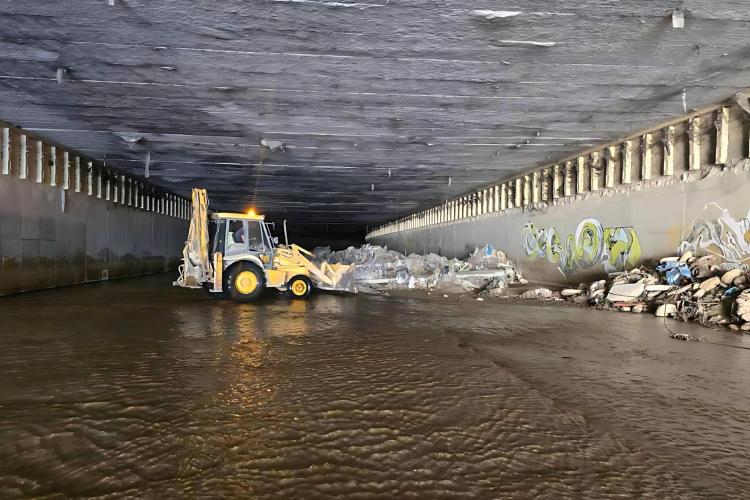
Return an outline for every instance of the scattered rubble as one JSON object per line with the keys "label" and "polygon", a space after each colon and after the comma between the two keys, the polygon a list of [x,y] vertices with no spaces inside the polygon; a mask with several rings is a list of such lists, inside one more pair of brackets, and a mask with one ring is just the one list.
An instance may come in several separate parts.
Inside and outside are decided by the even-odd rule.
{"label": "scattered rubble", "polygon": [[[603,309],[611,309],[635,313],[650,312],[659,317],[670,317],[709,326],[723,326],[737,332],[750,332],[750,288],[744,288],[750,281],[750,272],[747,266],[734,263],[720,263],[718,258],[712,255],[696,256],[689,251],[679,256],[662,258],[654,270],[643,267],[626,272],[612,273],[608,279],[588,284],[582,283],[578,290],[588,290],[588,304]],[[577,294],[564,290],[560,293],[568,302],[579,303]],[[695,340],[686,335],[674,334],[674,338],[685,340]]]}
{"label": "scattered rubble", "polygon": [[[699,256],[688,250],[678,256],[665,257],[653,268],[641,267],[633,270],[608,274],[608,279],[559,290],[544,288],[525,289],[528,282],[522,278],[504,253],[489,245],[476,249],[466,260],[450,259],[434,254],[406,256],[379,246],[367,245],[335,252],[326,247],[314,249],[319,261],[357,265],[354,279],[360,292],[385,293],[389,290],[403,289],[434,290],[444,293],[473,293],[479,298],[493,297],[564,302],[632,313],[650,313],[662,318],[667,317],[714,327],[722,326],[738,333],[750,332],[750,271],[747,264],[721,262],[715,255]],[[691,336],[676,334],[674,338],[694,340]]]}
{"label": "scattered rubble", "polygon": [[314,254],[319,262],[326,261],[330,263],[352,264],[356,265],[354,278],[358,291],[366,293],[379,293],[399,289],[438,290],[445,293],[460,293],[473,292],[480,296],[499,297],[506,295],[508,285],[521,283],[521,277],[505,254],[489,245],[482,248],[476,248],[465,260],[451,259],[432,253],[424,255],[412,254],[405,256],[398,252],[379,246],[369,244],[359,247],[350,247],[342,251],[332,252],[329,247],[319,247],[314,250]]}

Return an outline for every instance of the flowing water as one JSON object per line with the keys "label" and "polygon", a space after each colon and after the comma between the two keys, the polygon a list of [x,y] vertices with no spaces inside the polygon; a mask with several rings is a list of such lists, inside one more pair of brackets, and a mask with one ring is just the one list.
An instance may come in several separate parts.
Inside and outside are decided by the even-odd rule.
{"label": "flowing water", "polygon": [[746,496],[750,481],[750,430],[750,342],[744,338],[671,321],[670,327],[705,339],[700,343],[669,339],[662,323],[651,316],[536,305],[502,304],[455,298],[404,299],[395,297],[315,295],[305,302],[272,297],[252,306],[211,300],[198,291],[170,288],[169,277],[158,276],[0,298],[0,497],[79,497],[83,496],[305,498],[562,498],[650,497],[667,498],[736,498]]}

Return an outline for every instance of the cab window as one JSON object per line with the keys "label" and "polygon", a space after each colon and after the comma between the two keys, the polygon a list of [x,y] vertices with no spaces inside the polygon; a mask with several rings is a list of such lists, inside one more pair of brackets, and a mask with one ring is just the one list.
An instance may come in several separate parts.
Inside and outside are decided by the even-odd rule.
{"label": "cab window", "polygon": [[248,246],[251,251],[264,251],[265,247],[264,245],[260,222],[254,221],[247,221],[247,240]]}

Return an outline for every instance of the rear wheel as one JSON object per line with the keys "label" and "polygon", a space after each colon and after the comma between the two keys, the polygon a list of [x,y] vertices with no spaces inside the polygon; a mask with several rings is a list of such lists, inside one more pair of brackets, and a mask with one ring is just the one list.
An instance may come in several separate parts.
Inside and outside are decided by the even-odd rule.
{"label": "rear wheel", "polygon": [[287,285],[288,294],[293,298],[302,299],[307,298],[312,291],[312,284],[309,278],[301,274],[290,279]]}
{"label": "rear wheel", "polygon": [[265,288],[265,274],[258,266],[248,262],[240,262],[230,267],[225,274],[224,290],[232,300],[240,302],[252,302],[258,299],[262,294]]}

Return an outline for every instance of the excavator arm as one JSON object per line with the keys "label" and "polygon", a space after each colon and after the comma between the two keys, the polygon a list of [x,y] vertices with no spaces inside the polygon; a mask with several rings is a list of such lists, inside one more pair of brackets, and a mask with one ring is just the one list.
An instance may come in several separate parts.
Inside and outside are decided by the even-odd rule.
{"label": "excavator arm", "polygon": [[209,247],[208,216],[208,197],[206,189],[194,188],[192,192],[192,205],[193,211],[190,223],[188,237],[183,250],[183,264],[179,267],[180,276],[174,284],[178,286],[193,288],[199,288],[204,283],[211,280],[213,276],[213,267],[211,261]]}

